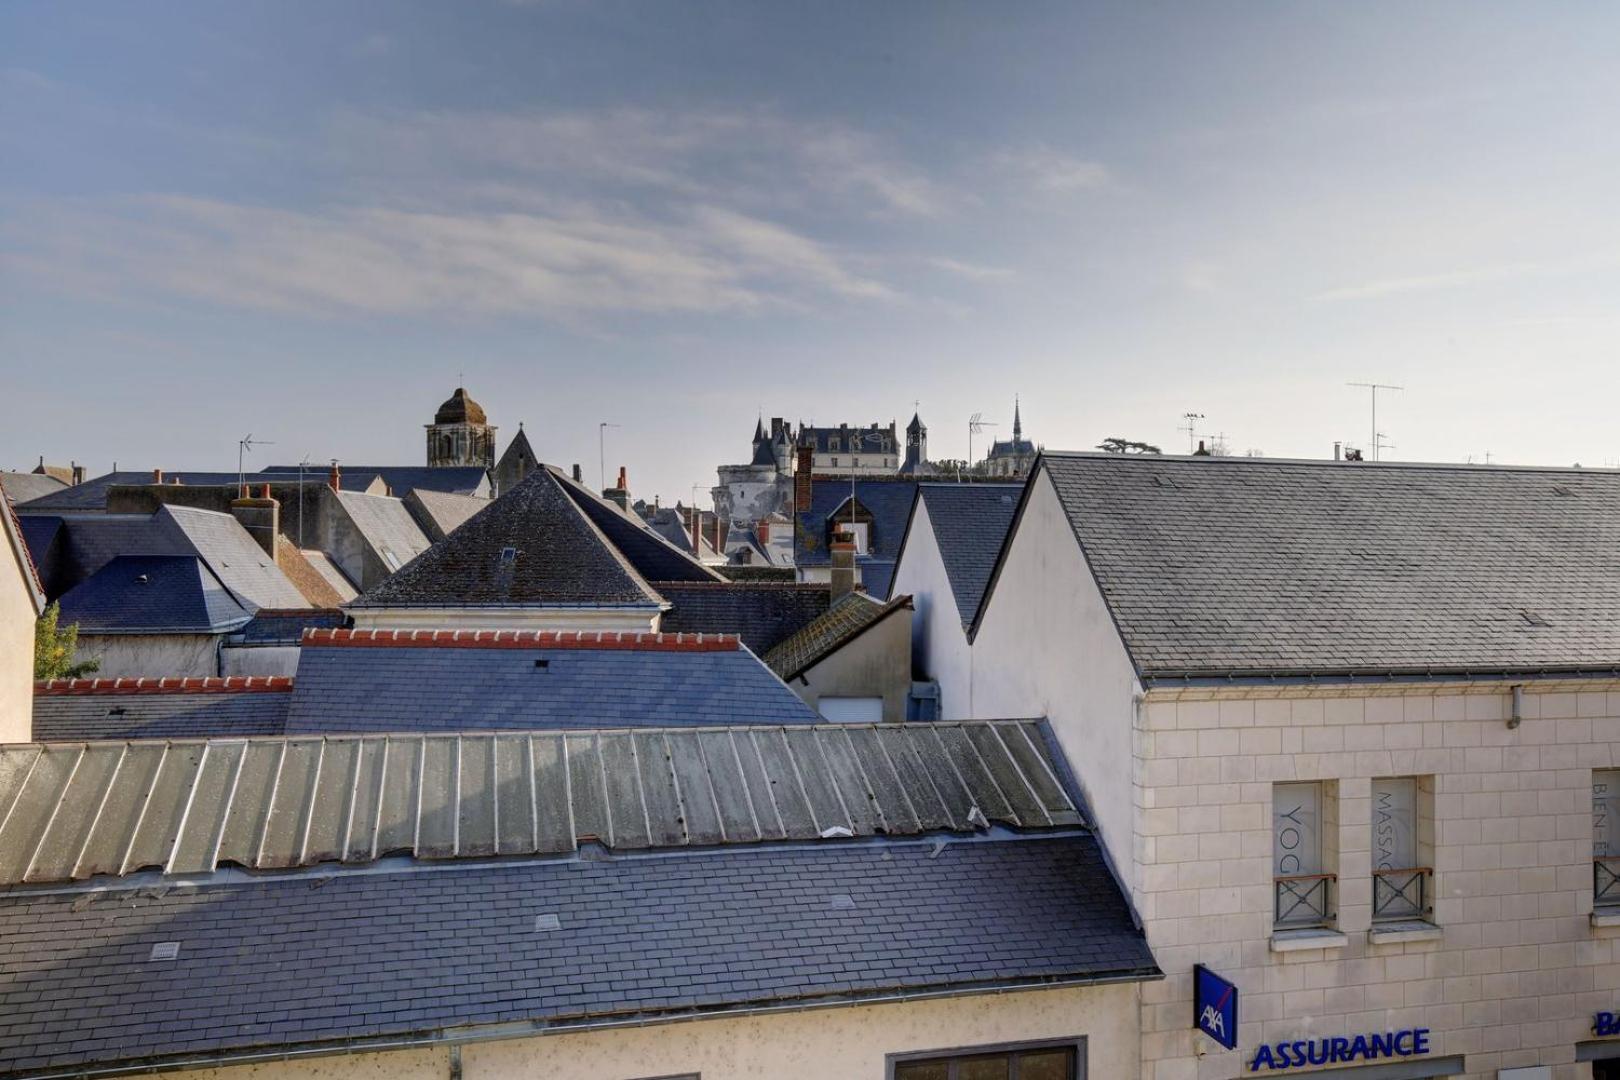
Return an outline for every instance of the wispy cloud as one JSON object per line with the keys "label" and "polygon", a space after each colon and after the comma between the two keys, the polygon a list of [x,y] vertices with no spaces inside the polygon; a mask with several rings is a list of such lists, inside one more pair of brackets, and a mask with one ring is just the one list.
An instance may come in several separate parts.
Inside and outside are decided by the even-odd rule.
{"label": "wispy cloud", "polygon": [[1340,302],[1364,300],[1402,294],[1438,291],[1523,279],[1607,271],[1620,268],[1620,255],[1599,255],[1559,261],[1517,261],[1497,263],[1458,270],[1431,274],[1383,277],[1318,292],[1307,298],[1314,302]]}
{"label": "wispy cloud", "polygon": [[1068,154],[1043,144],[1019,149],[998,151],[991,160],[999,170],[1018,177],[1037,189],[1056,194],[1064,194],[1103,187],[1111,181],[1110,171],[1102,163]]}
{"label": "wispy cloud", "polygon": [[748,310],[814,300],[818,296],[887,298],[891,288],[857,272],[833,249],[770,223],[727,211],[701,209],[676,222],[635,221],[581,213],[566,217],[527,213],[436,213],[370,208],[305,212],[242,206],[213,200],[165,197],[126,200],[116,207],[43,206],[6,229],[6,264],[20,270],[88,290],[127,295],[152,290],[244,308],[311,313],[401,313],[431,311],[567,316],[609,312],[671,313]]}

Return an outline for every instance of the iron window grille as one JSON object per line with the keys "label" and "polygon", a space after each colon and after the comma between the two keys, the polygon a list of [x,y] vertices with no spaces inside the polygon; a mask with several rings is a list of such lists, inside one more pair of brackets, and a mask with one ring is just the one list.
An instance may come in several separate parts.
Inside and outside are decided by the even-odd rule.
{"label": "iron window grille", "polygon": [[1279,928],[1290,929],[1320,928],[1330,926],[1335,918],[1334,899],[1335,874],[1322,873],[1276,876],[1274,880],[1274,925]]}
{"label": "iron window grille", "polygon": [[1610,908],[1620,906],[1620,856],[1598,856],[1593,859],[1594,873],[1594,906]]}
{"label": "iron window grille", "polygon": [[1432,869],[1427,867],[1409,868],[1381,868],[1373,870],[1373,918],[1377,921],[1396,921],[1427,918],[1431,910],[1431,889]]}

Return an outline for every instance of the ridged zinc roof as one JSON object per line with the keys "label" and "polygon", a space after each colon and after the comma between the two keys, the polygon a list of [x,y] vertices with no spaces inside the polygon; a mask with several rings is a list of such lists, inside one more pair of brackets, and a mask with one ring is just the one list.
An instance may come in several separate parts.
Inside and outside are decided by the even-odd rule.
{"label": "ridged zinc roof", "polygon": [[1076,804],[1065,790],[1040,723],[978,721],[936,724],[683,728],[539,733],[357,736],[0,745],[0,883],[55,882],[159,868],[169,875],[206,874],[227,863],[262,871],[331,862],[365,863],[398,851],[429,859],[572,853],[581,841],[596,840],[617,851],[948,831],[970,833],[994,823],[1035,828],[1082,825]]}
{"label": "ridged zinc roof", "polygon": [[1508,673],[1583,669],[1620,670],[1620,471],[1046,453],[1042,461],[1139,672],[1151,677]]}

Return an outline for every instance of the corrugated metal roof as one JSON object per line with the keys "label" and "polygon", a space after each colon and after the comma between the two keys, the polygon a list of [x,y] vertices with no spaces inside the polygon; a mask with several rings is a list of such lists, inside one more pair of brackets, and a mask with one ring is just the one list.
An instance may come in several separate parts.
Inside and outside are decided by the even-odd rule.
{"label": "corrugated metal roof", "polygon": [[971,830],[986,823],[1039,828],[1083,824],[1060,781],[1038,721],[976,721],[958,723],[361,736],[109,742],[0,746],[0,883],[55,882],[158,868],[172,875],[205,874],[224,864],[273,870],[337,860],[359,864],[401,851],[423,858],[566,854],[590,839],[621,850]]}

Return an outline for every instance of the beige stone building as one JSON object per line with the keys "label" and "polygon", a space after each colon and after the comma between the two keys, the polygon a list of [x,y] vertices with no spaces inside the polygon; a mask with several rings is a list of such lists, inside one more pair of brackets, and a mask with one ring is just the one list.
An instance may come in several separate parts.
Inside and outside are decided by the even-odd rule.
{"label": "beige stone building", "polygon": [[35,623],[44,606],[44,597],[30,556],[8,496],[0,491],[0,531],[3,535],[0,554],[0,743],[26,740],[30,737],[33,676],[33,656]]}
{"label": "beige stone building", "polygon": [[[1620,474],[1593,471],[1047,454],[1036,467],[953,683],[971,687],[968,712],[947,702],[947,715],[1045,715],[1070,760],[1167,978],[1143,989],[1141,1077],[1145,1080],[1207,1080],[1299,1074],[1370,1080],[1439,1076],[1559,1080],[1620,1076],[1620,884],[1620,519]],[[1197,966],[1236,986],[1235,1049],[1194,1029]]]}

